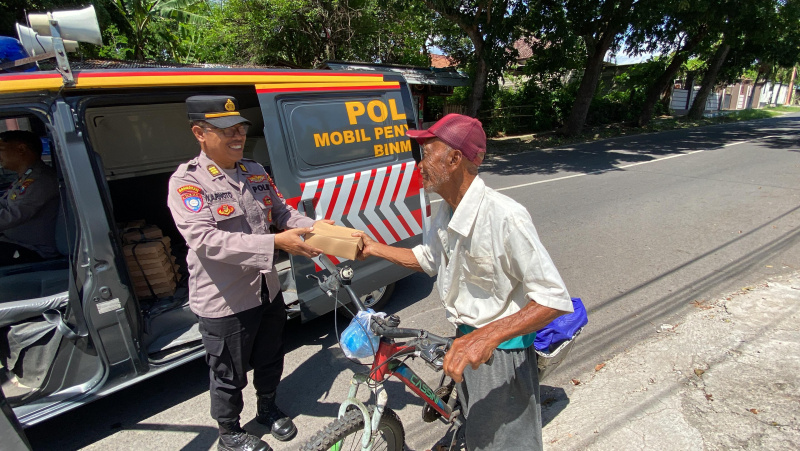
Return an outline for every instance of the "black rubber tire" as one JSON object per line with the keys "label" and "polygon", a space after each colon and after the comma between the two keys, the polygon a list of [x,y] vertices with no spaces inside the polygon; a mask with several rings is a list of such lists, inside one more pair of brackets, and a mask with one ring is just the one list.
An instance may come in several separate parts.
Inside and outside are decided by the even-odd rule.
{"label": "black rubber tire", "polygon": [[[390,300],[395,288],[395,282],[385,286],[385,289],[379,299],[375,303],[370,303],[367,299],[367,303],[362,297],[362,302],[364,302],[366,307],[372,309],[376,312],[381,312]],[[352,319],[355,312],[355,308],[350,301],[346,305],[339,308],[339,314],[343,315],[345,318]],[[344,292],[340,292],[341,295]]]}
{"label": "black rubber tire", "polygon": [[[349,409],[343,417],[335,420],[323,429],[319,431],[300,448],[301,451],[329,451],[338,441],[343,441],[341,450],[361,450],[360,440],[363,434],[364,419],[360,409]],[[378,451],[402,451],[404,442],[404,431],[401,421],[395,412],[386,407],[379,423],[379,435],[376,439],[373,450]],[[369,408],[371,413],[373,408]]]}

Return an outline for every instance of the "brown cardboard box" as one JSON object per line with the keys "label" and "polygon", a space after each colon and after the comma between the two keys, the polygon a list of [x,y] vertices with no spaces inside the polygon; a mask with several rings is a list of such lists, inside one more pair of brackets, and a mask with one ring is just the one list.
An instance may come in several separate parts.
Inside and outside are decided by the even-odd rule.
{"label": "brown cardboard box", "polygon": [[305,234],[305,242],[311,246],[321,249],[325,254],[355,260],[358,253],[364,246],[363,239],[359,237],[352,237],[351,234],[359,231],[355,229],[318,222],[314,227],[313,232]]}
{"label": "brown cardboard box", "polygon": [[156,225],[149,225],[147,226],[127,229],[123,234],[122,239],[125,244],[129,244],[147,240],[162,239],[162,232]]}

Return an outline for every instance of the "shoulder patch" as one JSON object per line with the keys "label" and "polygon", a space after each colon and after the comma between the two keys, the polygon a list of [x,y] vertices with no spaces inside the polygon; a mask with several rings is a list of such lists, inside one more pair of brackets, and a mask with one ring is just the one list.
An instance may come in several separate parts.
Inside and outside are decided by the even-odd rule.
{"label": "shoulder patch", "polygon": [[204,204],[202,193],[203,193],[202,189],[194,185],[185,185],[178,188],[177,191],[179,193],[184,204],[188,210],[194,213],[198,212],[203,208]]}
{"label": "shoulder patch", "polygon": [[247,177],[247,180],[251,183],[258,183],[262,182],[266,179],[266,175],[252,175]]}
{"label": "shoulder patch", "polygon": [[20,184],[18,188],[18,193],[19,195],[23,195],[26,191],[26,190],[35,180],[32,178],[28,178],[23,181]]}
{"label": "shoulder patch", "polygon": [[270,176],[267,173],[267,178],[272,188],[277,195],[281,200],[285,200],[283,196]]}

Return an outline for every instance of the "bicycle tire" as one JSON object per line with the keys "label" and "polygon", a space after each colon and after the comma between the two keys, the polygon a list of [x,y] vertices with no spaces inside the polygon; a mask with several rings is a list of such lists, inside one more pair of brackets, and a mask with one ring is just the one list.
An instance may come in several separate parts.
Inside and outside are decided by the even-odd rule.
{"label": "bicycle tire", "polygon": [[[363,434],[364,420],[362,413],[359,409],[349,409],[344,416],[335,420],[312,436],[300,449],[302,451],[361,450],[361,438]],[[379,434],[376,438],[373,450],[402,451],[404,442],[404,431],[401,421],[396,413],[387,407],[380,420],[379,427]],[[339,448],[334,446],[341,442]],[[370,414],[374,408],[370,407]]]}

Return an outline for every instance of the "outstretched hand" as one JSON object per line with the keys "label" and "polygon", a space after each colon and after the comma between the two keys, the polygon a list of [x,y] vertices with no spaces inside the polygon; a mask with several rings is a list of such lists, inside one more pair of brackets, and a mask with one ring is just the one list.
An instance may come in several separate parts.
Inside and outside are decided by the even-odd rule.
{"label": "outstretched hand", "polygon": [[376,246],[379,244],[367,234],[363,232],[359,231],[351,234],[352,237],[359,237],[363,239],[364,245],[356,257],[359,260],[365,260],[368,256],[377,255],[374,253]]}
{"label": "outstretched hand", "polygon": [[322,253],[322,250],[308,245],[303,241],[302,236],[307,233],[313,231],[313,227],[309,228],[300,228],[290,229],[277,234],[274,236],[275,244],[274,243],[275,248],[283,250],[293,255],[300,256],[304,256],[310,258],[318,256]]}
{"label": "outstretched hand", "polygon": [[450,349],[446,354],[444,359],[443,368],[446,375],[452,378],[455,382],[459,383],[463,381],[463,372],[467,365],[470,365],[472,369],[476,369],[482,364],[488,361],[491,357],[496,346],[478,329],[459,338],[455,339]]}

